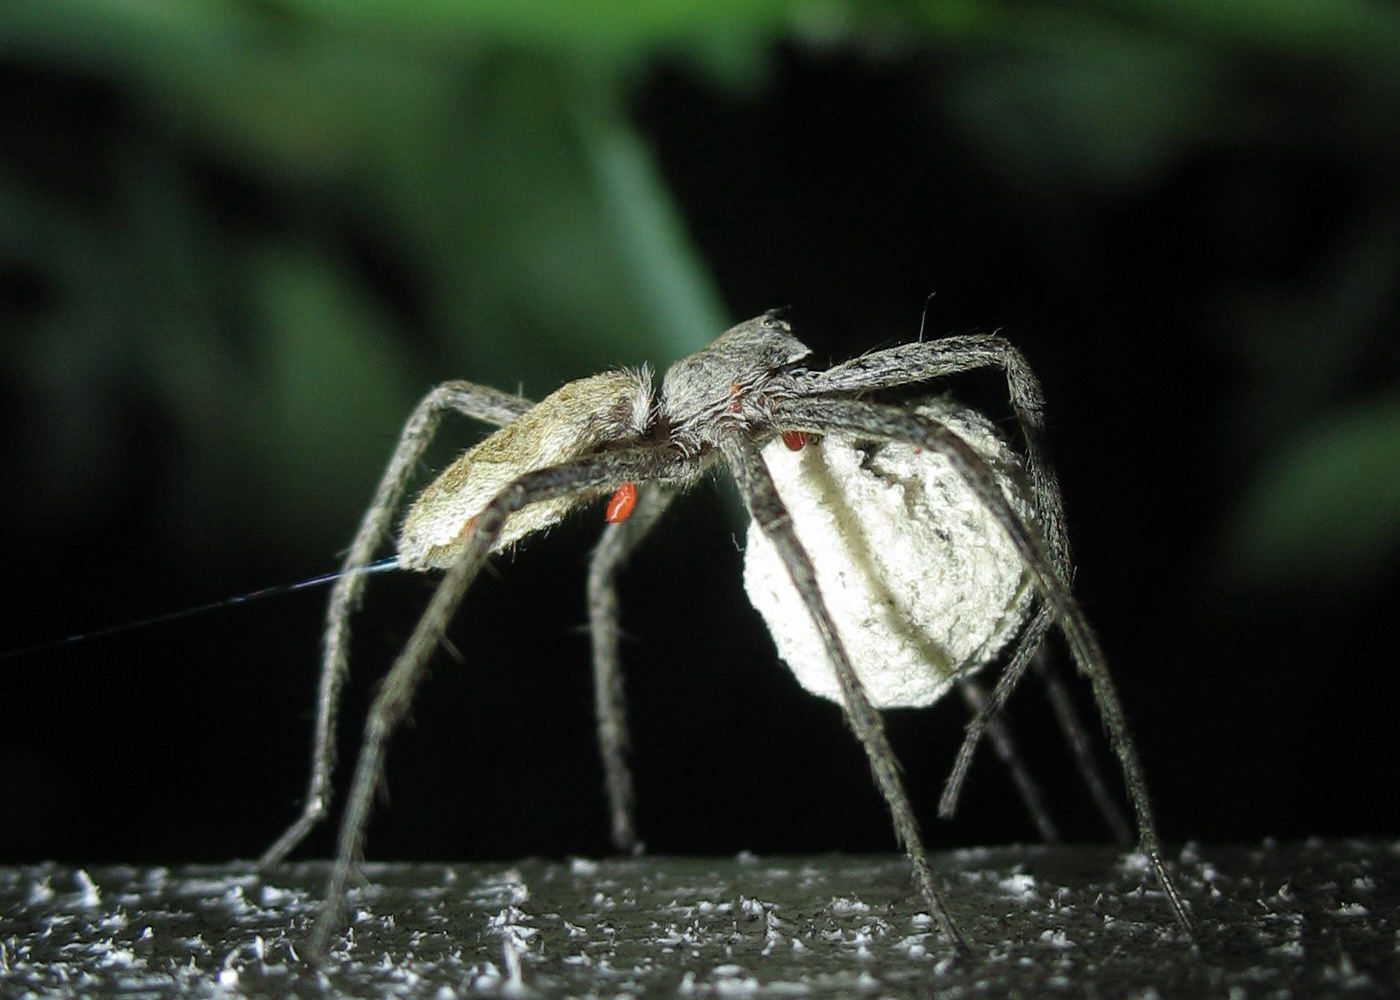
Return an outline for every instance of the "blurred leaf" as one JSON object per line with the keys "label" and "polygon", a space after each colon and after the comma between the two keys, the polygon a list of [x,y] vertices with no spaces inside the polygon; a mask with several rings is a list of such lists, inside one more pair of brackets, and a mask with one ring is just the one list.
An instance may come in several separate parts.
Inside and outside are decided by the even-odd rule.
{"label": "blurred leaf", "polygon": [[780,27],[795,4],[792,0],[577,0],[565,4],[543,0],[398,0],[390,5],[377,0],[281,0],[285,9],[334,17],[362,27],[373,25],[392,32],[429,31],[436,35],[464,31],[493,40],[543,45],[570,50],[593,49],[611,50],[692,39],[697,34],[716,34],[725,31]]}
{"label": "blurred leaf", "polygon": [[291,532],[330,518],[343,524],[362,509],[407,414],[404,404],[418,393],[407,358],[394,337],[384,335],[394,324],[353,278],[313,251],[272,245],[256,255],[251,274],[266,310],[254,385],[250,389],[248,430],[263,457],[255,496],[274,511]]}
{"label": "blurred leaf", "polygon": [[968,133],[988,149],[988,158],[1015,184],[1092,193],[1097,198],[1141,188],[1175,166],[1183,152],[1217,125],[1213,108],[1222,83],[1215,78],[1216,68],[1199,50],[1103,25],[1089,26],[1066,19],[1059,34],[1047,34],[1021,49],[984,61],[958,78],[950,95],[950,107]]}
{"label": "blurred leaf", "polygon": [[[179,513],[194,550],[241,531],[240,520],[259,510],[280,519],[283,535],[323,548],[358,512],[408,410],[433,382],[458,376],[542,395],[564,380],[610,365],[665,362],[708,341],[728,320],[649,152],[625,114],[629,89],[651,46],[680,44],[675,30],[690,23],[712,71],[753,75],[755,47],[744,34],[782,11],[739,4],[718,20],[625,15],[609,6],[579,34],[544,6],[406,4],[395,8],[394,30],[368,31],[354,19],[279,16],[271,4],[56,1],[0,5],[0,63],[23,66],[39,80],[80,80],[76,109],[98,123],[64,114],[26,115],[11,150],[51,149],[49,161],[82,165],[96,205],[72,212],[67,178],[33,167],[35,191],[0,170],[0,208],[14,226],[3,242],[54,295],[23,340],[10,346],[18,380],[45,436],[28,453],[41,494],[100,498],[94,477],[122,460],[103,401],[127,394],[164,408],[177,443],[162,500]],[[311,4],[332,15],[357,5]],[[599,30],[619,42],[599,50]]]}
{"label": "blurred leaf", "polygon": [[1288,441],[1265,460],[1235,516],[1227,549],[1235,576],[1256,586],[1313,588],[1322,583],[1360,585],[1400,553],[1400,395],[1391,395],[1320,420]]}

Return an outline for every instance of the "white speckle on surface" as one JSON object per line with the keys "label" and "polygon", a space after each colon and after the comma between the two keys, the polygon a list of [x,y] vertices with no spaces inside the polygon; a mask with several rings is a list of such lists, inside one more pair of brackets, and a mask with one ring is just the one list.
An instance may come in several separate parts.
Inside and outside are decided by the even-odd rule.
{"label": "white speckle on surface", "polygon": [[500,970],[492,963],[488,962],[476,967],[470,980],[470,990],[476,992],[494,992],[498,990],[503,980]]}
{"label": "white speckle on surface", "polygon": [[104,950],[100,963],[104,967],[134,967],[139,959],[131,948],[109,947]]}
{"label": "white speckle on surface", "polygon": [[524,995],[526,991],[523,979],[520,951],[513,936],[507,935],[502,938],[503,960],[506,972],[504,981],[501,985],[501,995],[516,997]]}
{"label": "white speckle on surface", "polygon": [[48,903],[54,899],[55,895],[51,882],[51,877],[45,876],[30,883],[26,898],[26,904],[36,906]]}
{"label": "white speckle on surface", "polygon": [[[940,452],[896,444],[860,445],[848,438],[827,435],[794,453],[779,439],[764,447],[763,457],[815,569],[819,588],[846,650],[875,707],[925,706],[940,698],[959,675],[987,663],[1017,631],[1029,608],[1032,594],[1020,558],[1001,527]],[[749,598],[765,619],[780,654],[804,689],[838,703],[843,695],[820,636],[775,549],[755,524],[749,525],[743,578]],[[921,405],[918,411],[945,424],[985,459],[1014,508],[1027,519],[1032,509],[1023,496],[1018,459],[985,418],[942,398]]]}
{"label": "white speckle on surface", "polygon": [[599,861],[592,859],[577,857],[569,858],[570,873],[574,875],[579,876],[591,876],[596,874],[599,869]]}
{"label": "white speckle on surface", "polygon": [[101,907],[101,897],[99,888],[84,869],[78,869],[74,874],[74,878],[77,883],[80,895],[76,905],[85,909],[93,909]]}
{"label": "white speckle on surface", "polygon": [[1122,872],[1137,875],[1151,872],[1151,863],[1145,854],[1139,851],[1131,851],[1121,856],[1119,868]]}
{"label": "white speckle on surface", "polygon": [[870,912],[871,908],[869,904],[855,898],[843,897],[835,897],[831,900],[830,908],[833,913],[840,915],[861,914]]}
{"label": "white speckle on surface", "polygon": [[1358,970],[1350,954],[1344,951],[1338,957],[1335,964],[1324,969],[1324,978],[1331,982],[1339,984],[1348,990],[1357,990],[1374,984],[1374,980],[1369,974]]}
{"label": "white speckle on surface", "polygon": [[762,987],[757,977],[741,966],[734,964],[724,964],[714,968],[711,974],[713,990],[716,996],[723,997],[750,996],[758,993]]}
{"label": "white speckle on surface", "polygon": [[[279,998],[339,995],[446,998],[469,994],[564,996],[808,996],[815,1000],[909,996],[909,985],[944,996],[1100,994],[1106,996],[1277,996],[1383,995],[1400,942],[1390,922],[1400,862],[1380,845],[1329,842],[1258,850],[1211,847],[1223,896],[1201,907],[1206,881],[1195,871],[1187,888],[1203,941],[1217,937],[1253,947],[1227,949],[1204,967],[1150,893],[1133,896],[1113,871],[1118,852],[1094,847],[1092,865],[1051,863],[1081,850],[998,848],[976,852],[977,880],[956,883],[950,853],[937,859],[966,913],[983,913],[962,923],[974,953],[955,960],[911,893],[904,859],[792,859],[781,876],[723,859],[605,859],[589,879],[573,876],[568,865],[521,862],[532,890],[529,908],[507,903],[512,891],[499,866],[459,866],[460,891],[443,895],[443,868],[419,865],[368,865],[369,884],[355,891],[381,914],[338,936],[325,965],[313,968],[295,949],[314,919],[324,864],[287,867],[287,904],[228,913],[229,888],[241,884],[250,900],[262,898],[245,865],[183,868],[166,881],[134,868],[91,869],[90,881],[101,886],[101,909],[80,908],[74,869],[49,866],[0,870],[0,960],[6,996],[82,996]],[[1033,868],[1037,898],[1008,906],[1007,889]],[[593,889],[612,891],[619,903],[603,917],[587,901]],[[34,883],[48,877],[61,890],[48,902],[28,903]],[[1309,889],[1280,900],[1272,890],[1289,882]],[[831,900],[856,900],[864,905],[838,913]],[[1075,879],[1089,869],[1106,878]]]}
{"label": "white speckle on surface", "polygon": [[265,907],[274,907],[283,905],[292,899],[296,897],[296,893],[271,885],[264,884],[259,888],[259,904]]}
{"label": "white speckle on surface", "polygon": [[1013,873],[1012,875],[998,881],[998,886],[1003,892],[1009,895],[1023,898],[1035,895],[1036,885],[1034,877],[1026,873]]}

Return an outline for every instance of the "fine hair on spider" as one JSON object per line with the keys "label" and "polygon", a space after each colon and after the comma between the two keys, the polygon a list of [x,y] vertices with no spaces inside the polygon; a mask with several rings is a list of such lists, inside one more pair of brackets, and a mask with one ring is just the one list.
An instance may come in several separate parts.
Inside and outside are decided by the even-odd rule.
{"label": "fine hair on spider", "polygon": [[[1058,484],[1044,448],[1043,393],[1022,355],[999,335],[966,335],[894,346],[822,369],[804,365],[810,351],[773,311],[737,325],[666,371],[658,391],[648,368],[607,372],[568,383],[539,402],[456,380],[436,386],[412,411],[330,594],[325,628],[310,780],[301,815],[259,860],[264,868],[284,860],[328,810],[338,703],[348,669],[349,621],[362,596],[366,567],[388,534],[410,477],[445,413],[454,411],[501,428],[455,459],[412,503],[397,535],[400,568],[444,571],[440,583],[369,708],[326,894],[309,946],[322,955],[343,920],[345,892],[361,856],[370,807],[382,778],[387,745],[465,593],[491,554],[557,522],[578,505],[606,496],[606,527],[586,575],[598,730],[614,844],[623,851],[636,846],[620,668],[616,572],[677,494],[717,467],[730,473],[750,517],[744,584],[801,685],[838,703],[867,756],[922,901],[955,951],[967,948],[940,896],[879,710],[930,704],[955,685],[974,712],[940,801],[940,815],[951,815],[976,747],[985,735],[1006,764],[1043,836],[1056,839],[1038,792],[1025,773],[998,713],[1029,668],[1038,669],[1086,782],[1121,841],[1133,838],[1100,777],[1064,686],[1037,656],[1047,631],[1057,626],[1092,694],[1120,767],[1139,843],[1178,923],[1189,935],[1191,920],[1162,855],[1142,768],[1098,640],[1070,591],[1071,568]],[[1011,451],[985,418],[938,395],[940,379],[978,369],[1002,370],[1022,440],[1024,461]],[[1009,647],[1005,668],[989,693],[970,676]]]}

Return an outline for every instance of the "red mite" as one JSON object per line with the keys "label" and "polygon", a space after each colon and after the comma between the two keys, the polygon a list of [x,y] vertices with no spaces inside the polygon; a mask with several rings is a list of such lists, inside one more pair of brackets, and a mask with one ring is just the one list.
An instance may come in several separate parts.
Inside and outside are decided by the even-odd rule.
{"label": "red mite", "polygon": [[795,431],[787,431],[782,433],[782,439],[786,447],[790,450],[795,452],[801,450],[806,445],[808,438],[807,432]]}
{"label": "red mite", "polygon": [[637,489],[634,483],[625,481],[615,492],[608,501],[605,508],[605,520],[610,523],[618,523],[624,521],[633,513],[637,500]]}

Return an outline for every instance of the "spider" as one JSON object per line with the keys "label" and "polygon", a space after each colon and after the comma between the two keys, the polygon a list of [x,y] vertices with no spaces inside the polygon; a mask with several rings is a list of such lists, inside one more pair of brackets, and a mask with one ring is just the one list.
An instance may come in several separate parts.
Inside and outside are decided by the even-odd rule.
{"label": "spider", "polygon": [[[951,814],[974,748],[986,732],[998,739],[998,712],[1030,666],[1047,630],[1057,625],[1092,692],[1121,768],[1140,844],[1181,928],[1192,930],[1186,908],[1163,859],[1142,768],[1096,637],[1069,589],[1070,565],[1058,484],[1043,447],[1043,400],[1040,386],[1020,352],[998,335],[967,335],[888,347],[821,370],[803,365],[810,352],[775,311],[737,325],[667,370],[657,392],[649,368],[606,372],[569,383],[538,403],[459,380],[438,385],[413,410],[349,550],[328,607],[310,781],[302,814],[258,862],[263,868],[282,861],[327,812],[337,707],[348,664],[349,621],[362,596],[366,568],[388,530],[412,472],[447,410],[501,427],[446,468],[413,502],[398,533],[397,561],[400,568],[446,571],[370,708],[323,906],[309,944],[320,955],[342,919],[345,891],[361,855],[369,808],[382,777],[386,749],[452,616],[489,555],[561,520],[576,506],[607,495],[607,528],[592,558],[587,584],[597,717],[614,841],[623,850],[635,844],[618,649],[617,570],[677,494],[718,465],[729,471],[752,520],[746,567],[747,588],[803,685],[838,702],[864,749],[923,901],[955,951],[967,946],[941,899],[878,708],[928,704],[987,661],[1014,635],[1015,648],[990,696],[963,688],[976,710],[945,788],[939,812]],[[945,556],[966,541],[997,550],[949,587],[920,590],[936,554],[905,558],[905,569],[875,569],[896,623],[909,616],[950,614],[959,622],[935,656],[893,673],[884,664],[912,641],[872,619],[870,597],[846,598],[835,581],[867,558],[843,549],[846,527],[817,515],[835,500],[846,503],[859,521],[881,517],[889,530],[943,537]],[[1023,472],[981,417],[945,400],[908,401],[909,394],[947,376],[986,367],[1002,369],[1027,453]],[[1063,713],[1074,746],[1083,740]],[[890,393],[906,395],[894,403],[875,402]],[[940,508],[958,502],[956,517]]]}

